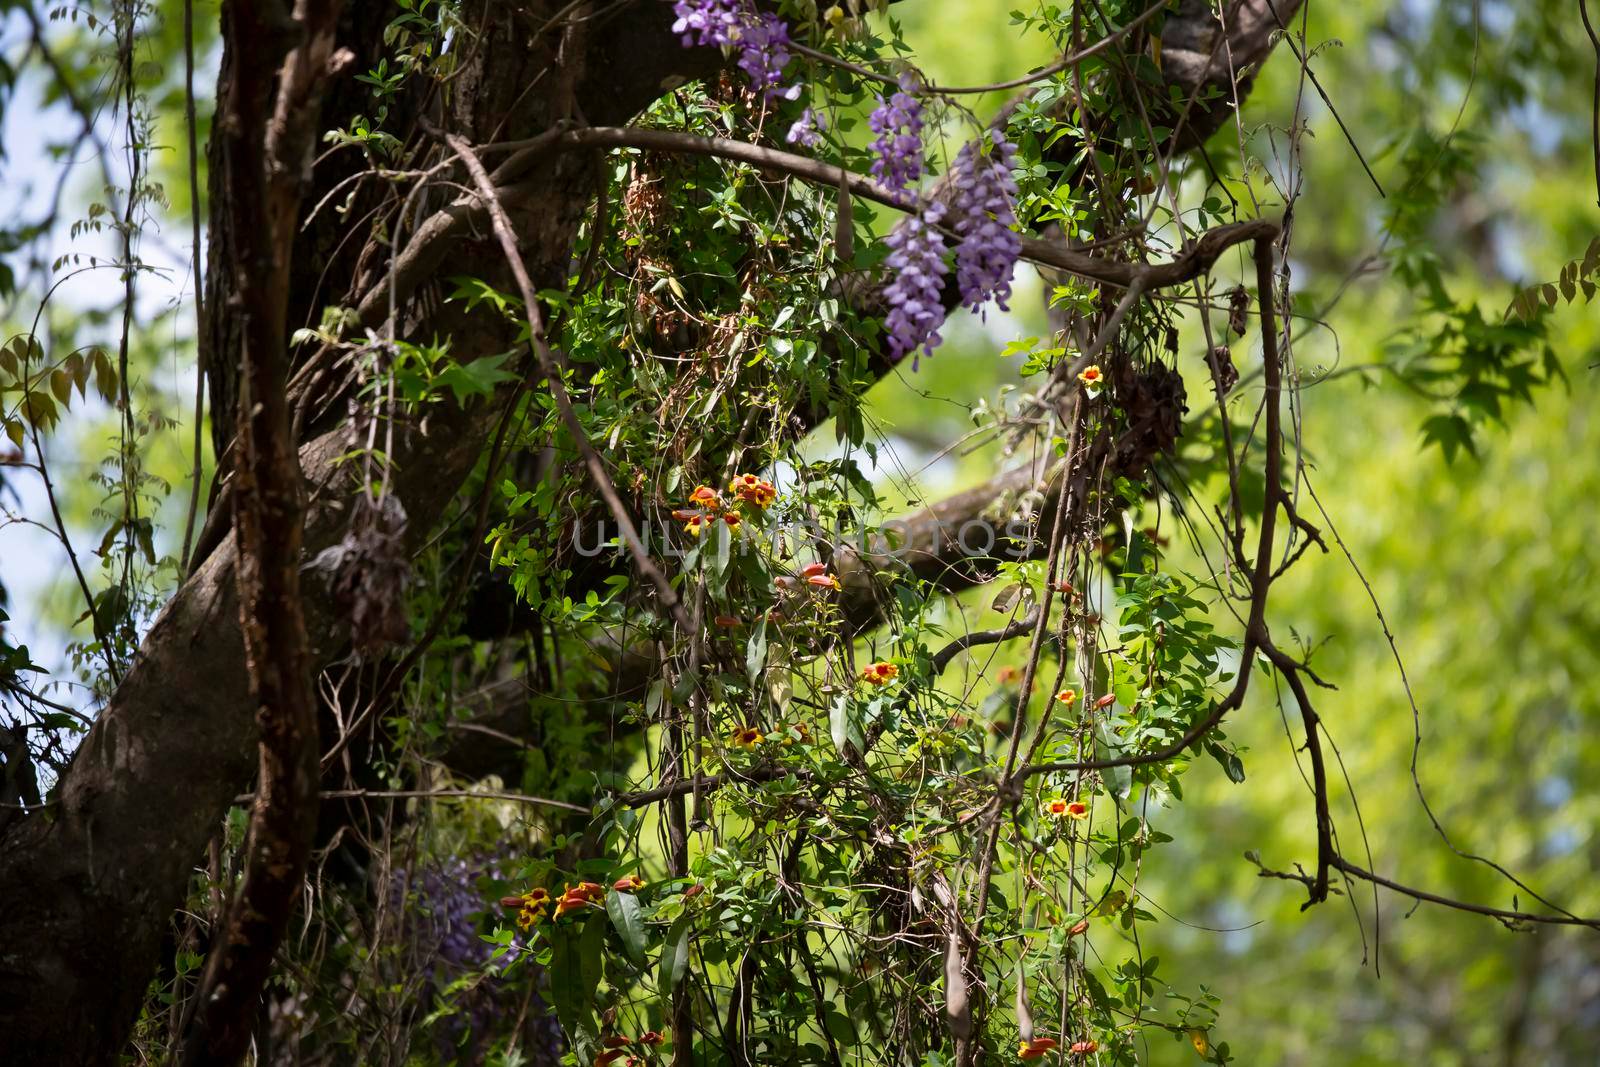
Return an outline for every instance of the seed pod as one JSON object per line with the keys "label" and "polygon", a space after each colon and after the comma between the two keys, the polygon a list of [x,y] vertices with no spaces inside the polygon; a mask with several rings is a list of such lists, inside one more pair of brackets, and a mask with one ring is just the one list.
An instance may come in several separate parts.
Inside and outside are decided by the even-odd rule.
{"label": "seed pod", "polygon": [[946,1007],[947,1020],[952,1035],[962,1040],[971,1036],[972,1024],[967,983],[962,970],[959,936],[953,931],[949,936],[945,963]]}
{"label": "seed pod", "polygon": [[1233,335],[1243,335],[1248,323],[1247,316],[1250,300],[1248,292],[1241,286],[1235,288],[1230,294],[1230,302],[1228,328]]}
{"label": "seed pod", "polygon": [[853,236],[854,238],[852,203],[847,171],[841,167],[837,195],[837,211],[834,236],[834,252],[839,262],[847,266],[854,262]]}
{"label": "seed pod", "polygon": [[1204,358],[1214,377],[1214,385],[1225,397],[1239,381],[1239,372],[1232,359],[1229,345],[1217,345],[1210,349]]}
{"label": "seed pod", "polygon": [[1020,962],[1016,974],[1016,997],[1015,1012],[1021,1041],[1025,1043],[1032,1043],[1034,1035],[1034,1026],[1029,1006],[1026,987],[1026,978]]}

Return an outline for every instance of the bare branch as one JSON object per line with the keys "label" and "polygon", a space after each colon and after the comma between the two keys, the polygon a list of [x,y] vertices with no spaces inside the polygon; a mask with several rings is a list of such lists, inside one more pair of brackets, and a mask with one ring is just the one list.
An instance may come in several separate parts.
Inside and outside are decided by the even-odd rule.
{"label": "bare branch", "polygon": [[1438,905],[1453,909],[1496,918],[1511,923],[1519,923],[1584,927],[1600,930],[1600,919],[1585,918],[1569,914],[1551,915],[1504,909],[1470,903],[1411,887],[1376,874],[1347,861],[1340,856],[1334,856],[1332,860],[1333,867],[1353,877],[1361,879],[1419,901]]}
{"label": "bare branch", "polygon": [[690,635],[695,629],[665,574],[652,559],[617,492],[605,465],[578,419],[565,386],[563,375],[546,340],[538,296],[522,260],[512,228],[488,173],[463,139],[435,129],[431,131],[442,138],[464,163],[488,209],[493,228],[520,291],[536,360],[554,399],[564,425],[575,442],[596,489],[618,523],[623,538],[632,553],[635,566],[655,588],[662,606],[673,616],[682,632]]}

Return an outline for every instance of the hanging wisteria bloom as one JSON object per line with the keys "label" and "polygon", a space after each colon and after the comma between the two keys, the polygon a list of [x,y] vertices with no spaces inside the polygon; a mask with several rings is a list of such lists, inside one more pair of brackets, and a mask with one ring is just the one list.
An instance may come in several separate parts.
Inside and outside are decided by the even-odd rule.
{"label": "hanging wisteria bloom", "polygon": [[885,262],[893,276],[883,295],[889,307],[885,320],[891,358],[897,362],[908,353],[917,353],[913,360],[913,370],[917,369],[921,352],[930,353],[942,341],[938,331],[945,318],[945,309],[941,297],[943,278],[949,271],[944,261],[945,238],[938,228],[946,211],[942,204],[933,203],[920,214],[912,215],[903,220],[885,240],[890,252]]}
{"label": "hanging wisteria bloom", "polygon": [[776,96],[791,100],[799,98],[800,85],[781,87],[782,74],[791,57],[787,24],[774,14],[750,15],[740,31],[737,43],[740,49],[739,66],[746,74],[753,87],[769,99]]}
{"label": "hanging wisteria bloom", "polygon": [[922,103],[914,94],[916,87],[915,77],[910,72],[901,75],[899,81],[900,89],[886,101],[881,95],[877,99],[877,106],[869,117],[869,126],[878,136],[870,147],[875,157],[870,169],[871,173],[890,189],[902,192],[921,177],[923,150],[921,136],[923,125]]}
{"label": "hanging wisteria bloom", "polygon": [[[493,982],[463,981],[471,975],[491,969],[494,947],[480,936],[480,916],[487,908],[478,885],[484,878],[502,882],[510,864],[509,853],[484,856],[443,858],[414,870],[394,869],[387,883],[388,904],[400,932],[399,953],[410,974],[420,975],[421,1004],[449,1003],[453,1011],[441,1013],[433,1031],[442,1062],[481,1062],[498,1029],[502,1032],[515,1013],[508,991]],[[542,996],[533,995],[526,1037],[538,1043],[535,1062],[558,1062],[565,1044],[553,1012],[546,1010]],[[518,934],[500,968],[526,951],[526,940]]]}
{"label": "hanging wisteria bloom", "polygon": [[766,98],[797,99],[800,93],[800,85],[781,86],[783,72],[791,58],[788,24],[773,14],[756,12],[746,0],[676,0],[674,11],[677,17],[672,27],[684,46],[736,46],[739,50],[738,66],[744,71],[752,86]]}
{"label": "hanging wisteria bloom", "polygon": [[[976,312],[992,298],[1001,310],[1006,310],[1011,290],[1010,284],[1021,249],[1021,238],[1014,228],[1017,187],[1011,173],[1016,149],[999,130],[991,130],[987,135],[964,145],[950,172],[956,190],[951,212],[955,220],[954,228],[961,239],[956,251],[957,279],[963,303]],[[987,138],[993,144],[992,152],[986,154],[981,151]]]}
{"label": "hanging wisteria bloom", "polygon": [[825,118],[816,114],[811,108],[806,108],[801,115],[791,126],[786,136],[786,141],[791,144],[798,144],[808,148],[814,147],[821,142],[821,131],[826,128]]}
{"label": "hanging wisteria bloom", "polygon": [[789,24],[774,14],[754,14],[739,32],[739,67],[750,80],[750,86],[770,99],[778,95],[790,102],[800,96],[800,86],[794,84],[784,89],[780,84],[784,78],[784,67],[789,66]]}
{"label": "hanging wisteria bloom", "polygon": [[745,9],[740,0],[677,0],[673,10],[677,17],[672,27],[672,32],[679,34],[683,45],[687,47],[695,45],[721,47],[734,43],[746,19]]}

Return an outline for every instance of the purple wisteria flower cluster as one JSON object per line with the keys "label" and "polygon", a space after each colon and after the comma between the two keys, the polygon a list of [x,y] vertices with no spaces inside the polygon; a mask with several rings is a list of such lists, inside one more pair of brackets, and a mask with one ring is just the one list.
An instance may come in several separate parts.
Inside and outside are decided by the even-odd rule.
{"label": "purple wisteria flower cluster", "polygon": [[677,0],[673,10],[677,17],[672,29],[680,38],[684,47],[699,46],[726,47],[734,42],[745,20],[747,8],[739,0]]}
{"label": "purple wisteria flower cluster", "polygon": [[821,131],[827,127],[825,117],[818,114],[808,106],[791,126],[786,136],[786,141],[791,144],[798,144],[808,148],[815,147],[821,140]]}
{"label": "purple wisteria flower cluster", "polygon": [[955,191],[948,208],[936,201],[902,221],[886,239],[890,252],[885,263],[892,276],[884,297],[889,306],[886,322],[890,355],[895,362],[914,352],[913,371],[918,368],[921,353],[931,354],[941,340],[939,330],[947,316],[942,298],[943,278],[949,271],[944,261],[945,239],[939,228],[948,215],[960,240],[956,250],[957,281],[963,304],[978,312],[992,299],[1005,311],[1011,291],[1010,284],[1021,249],[1021,237],[1016,231],[1015,199],[1018,191],[1011,173],[1016,149],[999,130],[993,130],[962,148],[949,175]]}
{"label": "purple wisteria flower cluster", "polygon": [[783,72],[791,57],[787,24],[776,16],[768,13],[752,16],[742,28],[737,41],[740,48],[739,66],[745,73],[754,89],[761,92],[765,98],[797,99],[801,91],[800,85],[782,86]]}
{"label": "purple wisteria flower cluster", "polygon": [[674,7],[676,18],[672,28],[684,46],[736,47],[739,51],[738,66],[744,71],[752,86],[767,99],[778,98],[794,100],[800,95],[800,85],[782,86],[783,72],[792,57],[788,25],[774,14],[757,12],[746,0],[676,0]]}
{"label": "purple wisteria flower cluster", "polygon": [[[948,213],[959,241],[955,252],[957,282],[963,305],[981,313],[991,299],[1005,311],[1021,246],[1015,210],[1017,187],[1012,175],[1016,148],[996,129],[962,147],[949,174],[955,192],[948,206],[937,202],[912,213],[885,239],[889,250],[885,264],[892,277],[884,293],[888,308],[885,323],[890,356],[895,362],[912,353],[913,368],[942,341],[939,332],[946,316],[942,293],[947,273],[945,237],[940,228]],[[737,47],[739,66],[764,97],[798,98],[799,86],[782,87],[783,72],[791,58],[788,25],[772,14],[756,12],[749,0],[675,0],[673,29],[685,46]],[[909,70],[897,78],[897,92],[878,97],[868,123],[873,133],[871,175],[909,207],[913,202],[912,187],[922,178],[924,159],[924,112],[917,75]],[[812,148],[821,141],[822,118],[808,107],[787,131],[786,142]]]}
{"label": "purple wisteria flower cluster", "polygon": [[950,175],[957,191],[952,206],[956,231],[961,239],[956,251],[957,279],[963,304],[978,312],[992,298],[1001,310],[1009,310],[1010,282],[1021,251],[1021,236],[1016,232],[1015,201],[1018,190],[1012,175],[1016,149],[997,129],[987,135],[994,149],[989,154],[982,153],[985,137],[968,143],[960,150]]}
{"label": "purple wisteria flower cluster", "polygon": [[885,263],[894,276],[884,294],[889,307],[885,322],[891,359],[898,361],[913,352],[913,370],[917,369],[922,352],[930,353],[942,341],[938,331],[946,316],[940,293],[948,268],[944,261],[945,239],[939,228],[944,216],[944,205],[935,202],[919,213],[904,219],[884,241],[891,251]]}
{"label": "purple wisteria flower cluster", "polygon": [[[459,977],[487,968],[494,947],[480,937],[480,916],[487,906],[478,885],[483,878],[503,882],[508,862],[500,855],[469,859],[454,857],[426,864],[414,872],[397,868],[387,884],[390,907],[400,919],[410,968],[424,976],[420,1002],[427,1011]],[[496,1033],[508,1028],[517,1015],[494,983],[484,982],[453,993],[454,1011],[435,1022],[435,1036],[441,1057],[447,1062],[479,1063]],[[532,1063],[557,1064],[564,1046],[558,1023],[536,995],[535,1008],[524,1021],[523,1040],[535,1054]],[[526,949],[519,936],[506,963]]]}
{"label": "purple wisteria flower cluster", "polygon": [[899,79],[900,89],[886,100],[880,95],[868,121],[871,130],[878,135],[870,148],[875,157],[870,169],[871,174],[891,190],[902,193],[921,177],[923,158],[922,132],[923,126],[923,111],[921,102],[915,94],[916,82],[913,74],[905,73]]}

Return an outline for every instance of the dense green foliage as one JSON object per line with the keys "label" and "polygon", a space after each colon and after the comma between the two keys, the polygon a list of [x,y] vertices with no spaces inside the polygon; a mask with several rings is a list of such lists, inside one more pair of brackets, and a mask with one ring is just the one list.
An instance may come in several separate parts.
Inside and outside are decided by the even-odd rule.
{"label": "dense green foliage", "polygon": [[[852,307],[852,284],[879,276],[898,210],[744,162],[625,148],[608,152],[565,287],[539,293],[584,437],[598,446],[693,625],[676,624],[626,550],[552,390],[534,386],[523,299],[454,264],[437,298],[523,331],[517,350],[463,358],[448,337],[375,340],[335,306],[294,342],[347,355],[359,378],[350,461],[367,487],[389,484],[381,426],[447,405],[510,402],[448,521],[416,558],[397,650],[328,669],[324,687],[339,729],[381,693],[339,786],[394,794],[320,841],[319,864],[273,989],[276,1034],[316,1062],[549,1062],[604,1063],[610,1037],[643,1062],[665,1062],[692,1022],[697,1062],[957,1064],[961,998],[988,1062],[1013,1062],[1034,1034],[1060,1041],[1047,1063],[1584,1064],[1597,1037],[1598,935],[1434,907],[1334,872],[1331,899],[1303,909],[1318,833],[1299,705],[1265,655],[1240,663],[1264,499],[1262,305],[1248,243],[1226,252],[1208,277],[1135,305],[1102,356],[1111,386],[1067,375],[1121,294],[1069,275],[1019,275],[1010,313],[953,314],[934,353],[883,372],[881,308]],[[1092,126],[1060,101],[1083,90],[1068,72],[1025,89],[929,101],[936,173],[997,114],[1016,147],[1020,225],[1163,260],[1178,254],[1174,214],[1193,232],[1257,217],[1285,219],[1286,493],[1321,543],[1281,518],[1268,619],[1278,648],[1311,664],[1340,856],[1408,887],[1509,911],[1553,911],[1470,853],[1494,859],[1560,909],[1597,915],[1600,646],[1594,554],[1600,329],[1590,307],[1600,226],[1586,113],[1592,61],[1564,5],[1362,3],[1317,5],[1262,70],[1246,106],[1159,193],[1162,140],[1123,82],[1160,79],[1160,46],[1089,67],[1084,111],[1112,117],[1095,150],[1060,152]],[[171,365],[193,366],[192,314],[142,305],[125,341],[105,292],[39,307],[50,259],[82,236],[65,218],[9,225],[8,345],[0,354],[0,418],[17,454],[3,539],[30,522],[69,535],[86,564],[42,579],[0,554],[13,631],[0,630],[0,714],[30,719],[44,794],[97,703],[111,691],[180,574],[190,476],[190,402]],[[1129,380],[1184,381],[1188,415],[1176,446],[1097,452],[1069,531],[1024,528],[1060,552],[1000,563],[979,587],[901,566],[894,517],[991,481],[1014,462],[1076,456],[1135,422]],[[1011,78],[1063,50],[1082,11],[913,1],[856,21],[799,2],[782,6],[828,52],[891,72],[904,56],[935,86]],[[865,174],[876,86],[846,68],[802,64],[805,97],[763,103],[733,78],[674,87],[635,126],[773,145],[806,104],[830,116],[815,158]],[[448,81],[461,11],[425,1],[395,5],[395,65],[362,73],[372,108],[328,136],[405,190],[408,133],[384,125],[405,85]],[[209,894],[239,870],[244,812],[234,809],[139,1023],[138,1056],[160,1059],[203,956]],[[147,26],[134,126],[184,144],[177,12],[117,9]],[[171,154],[132,149],[160,178],[123,208],[139,241],[186,231],[187,176]],[[1183,740],[1239,681],[1254,677],[1244,704],[1182,755],[1101,770],[1078,764],[1154,753]],[[101,24],[42,31],[72,69],[105,61]],[[1240,384],[1219,400],[1207,351],[1229,342]],[[1145,4],[1088,4],[1095,27],[1121,26]],[[953,639],[1022,621],[1008,640],[944,651]],[[495,736],[494,757],[455,762],[475,728]],[[1031,400],[1052,375],[1064,378],[1072,402]],[[42,465],[54,475],[59,517],[31,481]],[[106,215],[93,189],[72,190],[86,221]],[[998,527],[1019,512],[1014,493],[981,514]],[[467,571],[482,548],[495,596]]]}

